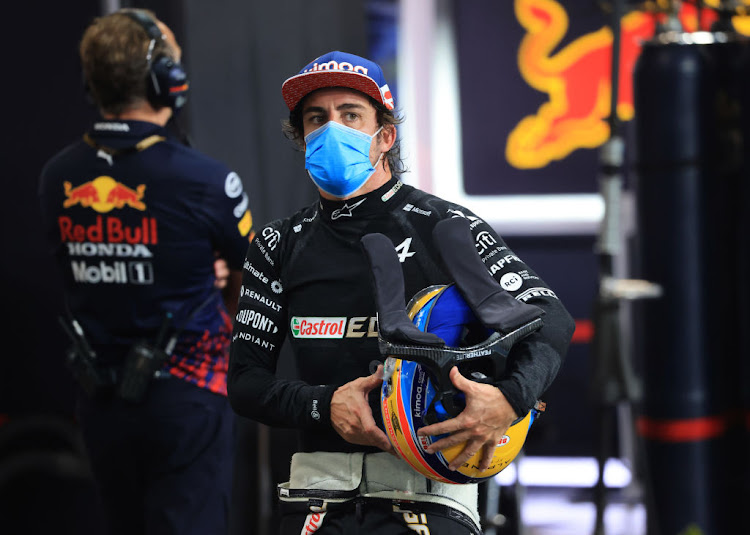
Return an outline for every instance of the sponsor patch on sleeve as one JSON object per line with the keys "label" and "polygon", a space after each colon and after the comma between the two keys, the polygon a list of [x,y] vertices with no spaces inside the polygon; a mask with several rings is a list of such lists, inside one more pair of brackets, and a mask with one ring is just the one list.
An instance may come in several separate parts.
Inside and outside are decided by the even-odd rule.
{"label": "sponsor patch on sleeve", "polygon": [[252,227],[252,217],[249,210],[246,210],[240,221],[238,223],[238,229],[241,235],[244,236],[248,235]]}

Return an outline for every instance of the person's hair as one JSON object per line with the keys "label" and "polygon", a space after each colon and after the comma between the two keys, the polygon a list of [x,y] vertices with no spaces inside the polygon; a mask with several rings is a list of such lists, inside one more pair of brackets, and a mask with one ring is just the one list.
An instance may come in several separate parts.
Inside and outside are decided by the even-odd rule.
{"label": "person's hair", "polygon": [[[84,33],[79,48],[85,84],[92,98],[102,111],[117,115],[141,101],[148,99],[147,78],[150,65],[147,60],[147,54],[151,39],[142,25],[121,11],[94,19]],[[152,59],[160,55],[166,55],[174,59],[174,52],[165,40],[157,38],[151,55]],[[149,10],[139,10],[156,21],[156,15]]]}
{"label": "person's hair", "polygon": [[[294,142],[300,150],[304,150],[304,131],[302,113],[303,107],[305,102],[311,93],[304,97],[290,113],[288,119],[282,121],[282,131],[286,138]],[[376,110],[376,116],[378,125],[386,128],[390,127],[396,129],[398,125],[403,122],[403,117],[388,109],[381,103],[366,95]],[[398,177],[402,174],[407,171],[400,152],[400,137],[397,136],[392,148],[385,155],[383,162],[387,160],[391,172],[394,177]]]}

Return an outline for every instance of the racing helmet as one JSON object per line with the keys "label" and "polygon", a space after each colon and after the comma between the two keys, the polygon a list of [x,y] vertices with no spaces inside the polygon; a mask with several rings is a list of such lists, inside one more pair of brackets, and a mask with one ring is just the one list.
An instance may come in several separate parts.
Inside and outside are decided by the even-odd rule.
{"label": "racing helmet", "polygon": [[[432,454],[425,452],[424,448],[447,435],[418,436],[417,431],[422,427],[453,417],[443,400],[438,399],[434,375],[426,366],[413,360],[391,356],[386,359],[381,396],[381,410],[385,428],[390,441],[399,456],[418,472],[427,477],[438,481],[461,484],[479,482],[492,477],[508,466],[520,452],[525,442],[529,429],[543,407],[539,405],[514,422],[498,444],[488,469],[480,471],[478,467],[482,454],[482,449],[455,471],[448,469],[449,463],[465,448],[463,443]],[[454,285],[428,287],[415,295],[407,307],[408,316],[420,330],[434,333],[443,338],[447,346],[462,349],[481,347],[493,333],[479,322]],[[485,381],[488,377],[481,362],[472,362],[461,373],[475,380]],[[464,405],[463,393],[452,393],[452,405],[460,412]],[[478,339],[483,340],[477,344],[470,343]]]}
{"label": "racing helmet", "polygon": [[417,293],[404,308],[403,274],[391,240],[381,234],[370,234],[361,239],[371,264],[377,304],[380,353],[385,357],[384,376],[381,391],[381,413],[386,434],[398,455],[416,471],[428,478],[446,483],[461,484],[480,482],[494,476],[508,466],[523,448],[529,429],[545,406],[540,400],[534,408],[514,422],[498,444],[488,469],[479,471],[482,449],[455,471],[449,470],[449,463],[464,450],[465,442],[430,455],[424,448],[447,435],[418,436],[416,432],[423,427],[458,416],[465,406],[465,396],[450,382],[449,373],[454,364],[464,376],[476,381],[494,384],[503,377],[507,356],[514,343],[541,327],[541,311],[537,307],[517,301],[491,277],[476,253],[468,225],[454,218],[439,222],[434,230],[435,242],[455,283],[430,286]]}

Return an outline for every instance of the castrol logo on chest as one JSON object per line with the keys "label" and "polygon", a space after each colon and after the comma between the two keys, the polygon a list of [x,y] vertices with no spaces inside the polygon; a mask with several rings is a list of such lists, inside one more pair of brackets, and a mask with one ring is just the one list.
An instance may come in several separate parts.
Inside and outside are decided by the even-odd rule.
{"label": "castrol logo on chest", "polygon": [[322,338],[335,339],[344,337],[347,319],[346,317],[299,317],[295,316],[291,318],[290,326],[293,337],[298,338]]}

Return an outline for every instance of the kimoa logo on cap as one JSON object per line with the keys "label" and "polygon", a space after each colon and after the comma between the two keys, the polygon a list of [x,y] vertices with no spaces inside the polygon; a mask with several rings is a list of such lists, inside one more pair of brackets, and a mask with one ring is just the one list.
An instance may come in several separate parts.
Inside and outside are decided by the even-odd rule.
{"label": "kimoa logo on cap", "polygon": [[332,60],[325,63],[317,64],[319,63],[314,63],[312,67],[303,71],[303,73],[320,71],[323,70],[336,70],[357,72],[364,75],[368,75],[368,68],[357,64],[356,66],[349,62],[339,62]]}

